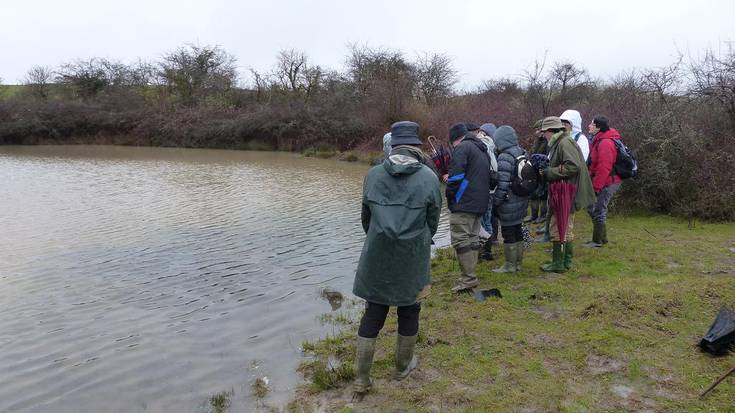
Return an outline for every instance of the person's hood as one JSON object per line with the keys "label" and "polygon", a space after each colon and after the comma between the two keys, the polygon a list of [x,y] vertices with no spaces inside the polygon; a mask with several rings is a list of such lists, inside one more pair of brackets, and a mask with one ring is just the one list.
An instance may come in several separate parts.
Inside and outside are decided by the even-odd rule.
{"label": "person's hood", "polygon": [[572,126],[572,130],[573,134],[583,131],[581,130],[582,119],[580,113],[576,110],[565,110],[560,117],[561,120],[565,120],[570,122]]}
{"label": "person's hood", "polygon": [[391,141],[392,135],[390,131],[383,136],[383,149],[385,157],[388,157],[390,153],[391,149]]}
{"label": "person's hood", "polygon": [[571,136],[570,132],[565,129],[564,129],[552,135],[551,139],[549,141],[549,145],[550,147],[554,147],[557,142],[565,136],[570,138],[571,140]]}
{"label": "person's hood", "polygon": [[494,139],[496,146],[496,151],[500,153],[513,146],[518,146],[518,139],[517,135],[515,131],[512,127],[508,126],[500,126],[496,131],[494,135]]}
{"label": "person's hood", "polygon": [[604,132],[599,132],[595,135],[594,139],[611,139],[616,140],[620,139],[620,135],[619,135],[618,131],[613,128],[610,128],[610,129]]}
{"label": "person's hood", "polygon": [[392,149],[390,156],[384,161],[383,166],[390,175],[395,176],[413,174],[422,168],[421,157],[421,153],[420,149],[407,146],[397,146]]}

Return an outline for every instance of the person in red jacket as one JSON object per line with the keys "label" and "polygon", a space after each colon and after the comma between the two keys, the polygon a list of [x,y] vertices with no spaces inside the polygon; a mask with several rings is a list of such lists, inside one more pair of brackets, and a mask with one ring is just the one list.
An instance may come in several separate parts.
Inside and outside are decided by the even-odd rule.
{"label": "person in red jacket", "polygon": [[620,188],[622,179],[616,175],[613,168],[617,155],[616,147],[614,140],[620,139],[619,133],[614,129],[609,127],[609,120],[603,116],[596,116],[587,128],[593,137],[589,157],[590,164],[589,171],[594,191],[596,195],[596,202],[587,209],[593,221],[593,235],[592,240],[586,243],[585,247],[596,248],[601,247],[608,242],[606,224],[608,205],[613,196]]}

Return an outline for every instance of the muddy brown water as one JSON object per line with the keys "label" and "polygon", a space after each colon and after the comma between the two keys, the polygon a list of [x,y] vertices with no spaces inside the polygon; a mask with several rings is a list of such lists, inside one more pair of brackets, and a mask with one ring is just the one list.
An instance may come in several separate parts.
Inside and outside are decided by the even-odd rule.
{"label": "muddy brown water", "polygon": [[[369,167],[361,164],[305,158],[287,153],[90,146],[0,146],[0,412],[118,412],[205,411],[208,397],[223,391],[232,391],[232,411],[248,411],[259,405],[284,406],[301,380],[296,370],[303,357],[300,343],[334,333],[336,326],[323,323],[322,314],[343,311],[323,295],[324,288],[349,294],[363,239],[359,216],[362,180]],[[255,401],[251,387],[256,378],[267,376],[270,390],[264,401]],[[447,221],[444,213],[437,238],[439,246],[447,243]]]}

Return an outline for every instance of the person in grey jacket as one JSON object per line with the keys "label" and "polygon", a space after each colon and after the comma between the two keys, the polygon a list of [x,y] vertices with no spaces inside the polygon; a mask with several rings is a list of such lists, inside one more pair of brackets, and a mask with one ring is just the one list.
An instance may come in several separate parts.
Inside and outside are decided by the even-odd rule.
{"label": "person in grey jacket", "polygon": [[529,196],[519,196],[511,190],[513,177],[516,173],[516,166],[517,158],[526,153],[518,144],[518,138],[514,129],[509,126],[502,126],[494,133],[498,165],[498,185],[493,195],[494,208],[499,218],[504,244],[505,265],[492,271],[501,273],[521,271],[523,252],[523,243],[522,222],[527,212]]}

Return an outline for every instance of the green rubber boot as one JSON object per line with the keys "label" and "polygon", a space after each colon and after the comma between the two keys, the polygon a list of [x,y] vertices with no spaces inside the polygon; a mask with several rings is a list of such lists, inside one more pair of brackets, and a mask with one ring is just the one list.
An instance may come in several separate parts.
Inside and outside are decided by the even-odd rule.
{"label": "green rubber boot", "polygon": [[503,266],[498,268],[491,270],[496,273],[511,273],[516,272],[516,261],[517,247],[518,243],[504,243],[504,254],[505,262]]}
{"label": "green rubber boot", "polygon": [[356,396],[360,398],[369,391],[371,387],[370,372],[373,360],[377,338],[366,338],[358,336],[357,339],[356,366],[355,368],[356,376],[354,383],[353,390]]}
{"label": "green rubber boot", "polygon": [[564,249],[563,253],[564,257],[563,260],[564,266],[567,270],[571,269],[572,265],[573,251],[573,242],[571,241],[567,241],[564,245]]}
{"label": "green rubber boot", "polygon": [[563,262],[564,258],[562,251],[561,244],[559,241],[553,241],[552,263],[541,265],[541,269],[546,272],[551,272],[562,273],[566,271],[566,269]]}
{"label": "green rubber boot", "polygon": [[601,230],[600,241],[602,245],[607,244],[608,242],[607,234],[606,223],[601,223],[600,226],[601,227],[600,232]]}
{"label": "green rubber boot", "polygon": [[603,236],[602,234],[604,230],[604,224],[593,222],[593,233],[592,240],[585,243],[583,246],[587,248],[598,248],[603,246]]}
{"label": "green rubber boot", "polygon": [[394,377],[397,380],[403,380],[417,367],[418,361],[414,353],[415,346],[418,335],[408,336],[402,336],[401,334],[397,334],[396,340],[395,363],[396,369]]}

